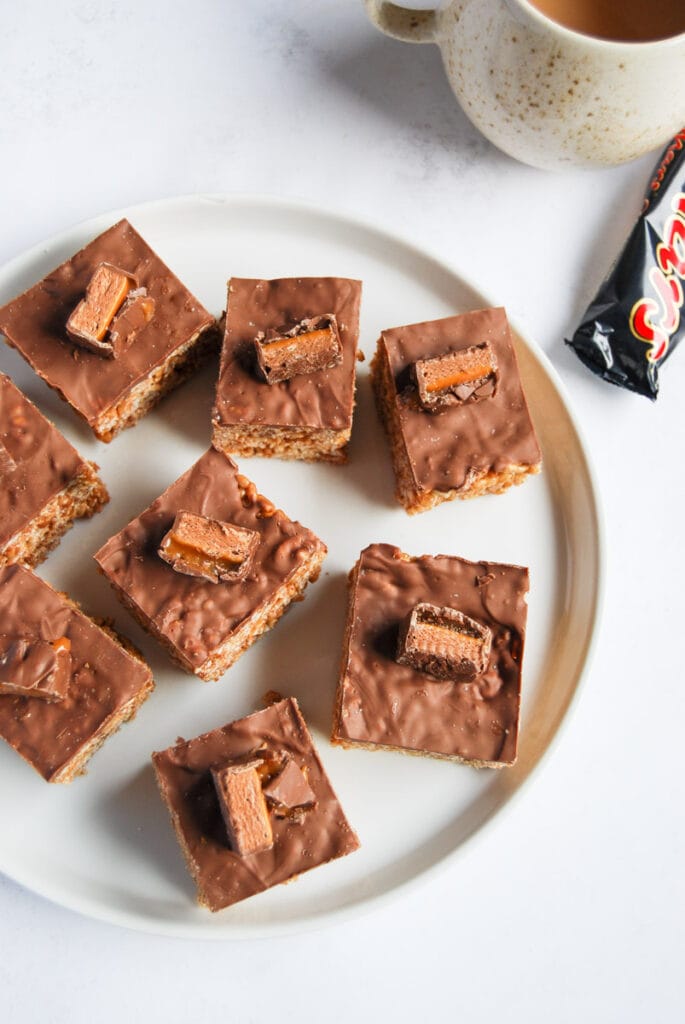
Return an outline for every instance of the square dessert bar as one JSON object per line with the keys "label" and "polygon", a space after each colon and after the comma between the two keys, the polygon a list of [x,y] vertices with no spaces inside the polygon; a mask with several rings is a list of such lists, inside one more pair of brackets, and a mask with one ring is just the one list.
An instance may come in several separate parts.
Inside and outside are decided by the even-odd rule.
{"label": "square dessert bar", "polygon": [[351,431],[354,402],[361,282],[342,278],[304,278],[261,280],[233,278],[229,281],[223,349],[213,417],[213,445],[220,450],[241,455],[344,462]]}
{"label": "square dessert bar", "polygon": [[131,645],[108,628],[99,625],[80,610],[77,605],[22,566],[14,565],[0,568],[0,734],[46,781],[65,783],[84,772],[85,764],[104,741],[134,714],[155,687],[150,670]]}
{"label": "square dessert bar", "polygon": [[[309,581],[317,579],[327,548],[312,532],[293,521],[257,492],[256,486],[239,473],[233,460],[211,448],[144,512],[110,540],[95,555],[97,563],[119,597],[143,627],[159,641],[181,667],[205,680],[216,680],[261,634],[272,627],[294,599],[298,599]],[[215,545],[222,532],[226,541],[223,558]],[[220,562],[229,567],[232,560],[236,571],[222,572]],[[251,544],[251,534],[256,534],[256,545]],[[241,550],[242,538],[248,538]]]}
{"label": "square dessert bar", "polygon": [[[335,744],[394,750],[443,758],[476,766],[500,768],[516,761],[522,661],[527,613],[528,570],[524,567],[488,562],[473,562],[447,555],[411,557],[389,544],[372,544],[363,551],[351,574],[348,612],[340,677],[337,692],[332,738]],[[422,652],[406,647],[408,622],[416,626],[416,608],[423,611],[423,636],[414,637]],[[432,617],[425,617],[425,605],[432,606]]]}
{"label": "square dessert bar", "polygon": [[389,436],[399,501],[411,515],[431,508],[443,501],[501,492],[541,469],[541,454],[520,381],[518,366],[505,311],[498,307],[383,331],[370,367],[378,412]]}
{"label": "square dessert bar", "polygon": [[98,466],[83,459],[52,423],[47,420],[6,375],[0,373],[0,566],[15,562],[33,567],[42,561],[77,518],[93,516],[109,499],[107,491],[97,473]]}
{"label": "square dessert bar", "polygon": [[197,888],[198,903],[215,912],[358,849],[359,841],[347,821],[320,760],[295,698],[287,698],[247,717],[152,755],[160,792],[169,812],[186,862]]}
{"label": "square dessert bar", "polygon": [[144,416],[159,399],[192,373],[203,357],[219,343],[215,319],[175,276],[125,219],[104,232],[36,285],[0,309],[0,330],[33,368],[88,424],[99,439],[106,442]]}

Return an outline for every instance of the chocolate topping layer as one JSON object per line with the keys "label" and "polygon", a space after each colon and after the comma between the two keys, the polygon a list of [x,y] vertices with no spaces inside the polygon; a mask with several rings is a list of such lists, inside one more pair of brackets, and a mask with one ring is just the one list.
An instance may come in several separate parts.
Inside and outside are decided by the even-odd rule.
{"label": "chocolate topping layer", "polygon": [[[225,332],[213,420],[220,425],[247,424],[265,426],[304,426],[322,429],[340,430],[350,427],[352,417],[361,289],[361,281],[340,278],[301,278],[266,280],[230,278],[228,291]],[[261,332],[267,337],[284,333],[302,321],[332,313],[335,317],[344,356],[340,364],[311,374],[301,374],[281,383],[267,384],[257,376],[254,366],[254,345],[256,336]]]}
{"label": "chocolate topping layer", "polygon": [[[422,491],[459,489],[467,486],[473,473],[500,472],[512,464],[535,465],[541,461],[541,455],[520,381],[517,361],[505,312],[501,307],[471,312],[458,316],[383,331],[379,343],[388,360],[396,391],[395,400],[411,471],[416,485]],[[496,356],[498,385],[496,392],[485,401],[450,404],[431,412],[421,407],[410,367],[417,361],[441,355],[451,350],[465,349],[488,342]]]}
{"label": "chocolate topping layer", "polygon": [[[169,808],[190,869],[197,884],[200,901],[213,910],[218,910],[269,888],[317,866],[354,851],[360,845],[334,793],[295,700],[288,698],[245,718],[152,755],[161,792]],[[287,753],[298,767],[306,769],[307,778],[317,804],[298,818],[271,816],[274,843],[271,849],[243,858],[229,848],[211,773],[211,768],[220,767],[231,759],[243,758],[248,761],[254,751],[261,748]]]}
{"label": "chocolate topping layer", "polygon": [[5,631],[26,631],[50,642],[64,636],[70,641],[71,675],[68,692],[63,699],[53,703],[28,697],[0,696],[0,735],[48,781],[84,747],[91,742],[96,733],[143,689],[150,686],[150,670],[145,664],[129,654],[90,619],[32,572],[20,566],[14,565],[0,569],[0,617]]}
{"label": "chocolate topping layer", "polygon": [[[351,594],[351,629],[341,674],[342,708],[334,738],[397,747],[480,762],[510,764],[516,760],[521,669],[527,612],[528,570],[517,566],[486,562],[475,562],[444,555],[411,558],[392,545],[372,544],[362,552]],[[418,601],[456,608],[489,628],[493,636],[487,671],[468,681],[437,680],[395,660],[398,631],[405,618]]]}
{"label": "chocolate topping layer", "polygon": [[0,549],[19,531],[58,493],[73,480],[86,464],[75,449],[4,374],[0,374],[0,438],[15,463],[15,469],[8,473],[0,471]]}
{"label": "chocolate topping layer", "polygon": [[[95,555],[98,565],[112,584],[121,589],[136,608],[176,650],[179,657],[192,671],[203,664],[217,648],[287,580],[309,553],[324,547],[314,534],[265,502],[229,457],[210,448],[188,471],[173,484],[146,510],[106,543]],[[180,509],[237,525],[257,532],[260,538],[245,579],[237,583],[212,583],[176,572],[157,555],[163,537],[171,527]]]}
{"label": "chocolate topping layer", "polygon": [[[0,330],[40,376],[66,400],[92,425],[99,415],[116,403],[176,349],[198,332],[214,323],[214,318],[181,283],[127,221],[123,220],[105,232],[29,290],[0,309]],[[133,275],[154,301],[154,314],[151,320],[137,331],[134,343],[119,350],[116,359],[110,360],[81,348],[69,340],[65,325],[73,310],[82,299],[95,268],[102,262],[110,263]]]}

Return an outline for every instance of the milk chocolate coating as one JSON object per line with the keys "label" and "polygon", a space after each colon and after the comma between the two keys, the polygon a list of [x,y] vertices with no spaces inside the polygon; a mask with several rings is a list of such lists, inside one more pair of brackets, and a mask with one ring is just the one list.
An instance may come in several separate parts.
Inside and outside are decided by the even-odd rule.
{"label": "milk chocolate coating", "polygon": [[[225,332],[213,419],[218,425],[302,426],[322,429],[339,430],[349,428],[352,417],[361,289],[360,281],[340,278],[302,278],[267,280],[231,278],[229,282]],[[343,351],[342,363],[309,375],[299,375],[281,383],[268,384],[257,377],[254,366],[254,340],[261,331],[267,337],[291,328],[302,321],[331,313],[335,315]]]}
{"label": "milk chocolate coating", "polygon": [[[418,489],[423,491],[459,489],[467,486],[473,473],[500,472],[512,464],[535,465],[540,462],[541,454],[520,381],[518,367],[505,312],[501,307],[383,331],[379,343],[387,354],[396,389],[395,401],[412,473]],[[496,356],[498,385],[496,393],[485,401],[458,403],[429,411],[421,407],[410,367],[418,360],[440,355],[447,351],[470,347],[489,341]]]}
{"label": "milk chocolate coating", "polygon": [[39,772],[48,781],[88,743],[102,726],[149,683],[150,669],[124,650],[91,620],[29,570],[17,565],[0,568],[0,620],[5,631],[33,633],[50,642],[64,636],[71,642],[71,675],[68,693],[62,700],[53,703],[26,697],[0,696],[0,736]]}
{"label": "milk chocolate coating", "polygon": [[4,374],[0,374],[0,438],[17,466],[10,473],[0,472],[0,549],[18,532],[24,528],[56,494],[63,490],[85,466],[85,462],[73,447]]}
{"label": "milk chocolate coating", "polygon": [[[188,471],[173,484],[146,510],[106,543],[95,555],[97,563],[111,583],[122,590],[139,611],[176,650],[178,655],[191,671],[202,665],[261,604],[280,588],[308,554],[323,546],[316,536],[279,510],[266,516],[256,491],[241,489],[237,466],[230,458],[210,448]],[[181,509],[237,525],[258,532],[260,539],[245,579],[236,584],[216,584],[178,573],[157,555],[161,541]]]}
{"label": "milk chocolate coating", "polygon": [[[337,738],[380,744],[474,760],[511,764],[516,758],[519,712],[521,669],[527,611],[528,570],[522,567],[488,562],[474,562],[446,555],[407,558],[393,545],[373,544],[362,551],[354,597],[353,623],[341,677],[343,692],[342,726]],[[437,680],[395,661],[398,631],[403,620],[418,601],[458,608],[465,614],[491,628],[492,644],[487,670],[472,681]]]}
{"label": "milk chocolate coating", "polygon": [[[162,793],[186,848],[186,854],[201,897],[211,910],[219,910],[324,863],[354,851],[359,845],[332,788],[295,700],[287,698],[263,710],[189,741],[181,741],[167,750],[152,755]],[[308,781],[317,804],[299,818],[271,816],[273,844],[271,849],[243,858],[227,847],[225,830],[210,770],[238,757],[249,761],[252,752],[263,747],[288,754],[299,767],[306,768]]]}
{"label": "milk chocolate coating", "polygon": [[[33,287],[0,309],[0,330],[40,376],[82,415],[91,426],[102,413],[120,400],[156,367],[164,363],[170,354],[199,331],[213,323],[215,319],[182,284],[126,220],[122,220],[97,238]],[[156,303],[153,318],[138,330],[134,344],[125,347],[111,360],[76,346],[67,336],[66,323],[72,311],[82,299],[94,270],[102,262],[110,263],[133,275]]]}

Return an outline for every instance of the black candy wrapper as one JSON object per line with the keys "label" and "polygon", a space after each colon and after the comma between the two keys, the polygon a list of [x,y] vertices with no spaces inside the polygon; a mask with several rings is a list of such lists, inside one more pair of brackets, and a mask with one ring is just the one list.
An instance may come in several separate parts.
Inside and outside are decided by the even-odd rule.
{"label": "black candy wrapper", "polygon": [[588,367],[606,380],[655,400],[658,392],[658,370],[685,335],[684,285],[685,281],[685,128],[664,150],[647,190],[641,214],[621,254],[589,306],[572,338],[566,341]]}

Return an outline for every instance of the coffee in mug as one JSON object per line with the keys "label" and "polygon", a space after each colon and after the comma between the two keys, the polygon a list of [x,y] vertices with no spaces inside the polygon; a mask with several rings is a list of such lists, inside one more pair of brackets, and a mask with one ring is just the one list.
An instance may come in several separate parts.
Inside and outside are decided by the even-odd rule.
{"label": "coffee in mug", "polygon": [[685,32],[685,2],[681,0],[529,0],[532,6],[549,18],[566,28],[586,35],[608,40],[623,42],[648,42],[665,39]]}

